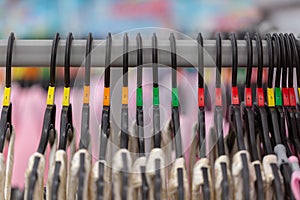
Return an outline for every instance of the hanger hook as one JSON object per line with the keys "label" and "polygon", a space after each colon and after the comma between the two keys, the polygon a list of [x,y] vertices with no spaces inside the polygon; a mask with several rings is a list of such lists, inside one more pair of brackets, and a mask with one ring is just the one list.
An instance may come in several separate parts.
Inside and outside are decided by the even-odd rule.
{"label": "hanger hook", "polygon": [[216,76],[216,88],[220,88],[221,86],[221,74],[222,68],[221,70],[222,66],[222,40],[221,35],[222,34],[218,33],[216,39],[216,63],[217,67]]}
{"label": "hanger hook", "polygon": [[293,60],[295,63],[296,68],[297,80],[297,87],[300,88],[300,69],[299,69],[300,67],[299,56],[297,48],[296,39],[293,33],[290,33],[289,36],[291,43],[293,53],[294,57],[293,55]]}
{"label": "hanger hook", "polygon": [[277,59],[276,64],[277,69],[276,69],[275,86],[277,88],[281,87],[280,86],[281,69],[282,65],[282,60],[281,45],[279,39],[279,37],[277,33],[274,33],[272,36],[273,40],[274,38],[275,44],[274,42],[275,46],[275,51]]}
{"label": "hanger hook", "polygon": [[85,85],[88,86],[90,85],[90,75],[91,59],[91,53],[93,45],[93,38],[92,33],[89,33],[88,36],[86,46],[86,50],[85,67]]}
{"label": "hanger hook", "polygon": [[109,32],[106,38],[106,46],[105,63],[105,80],[104,87],[109,88],[110,86],[110,77],[111,57],[112,41],[112,36],[110,32]]}
{"label": "hanger hook", "polygon": [[257,52],[258,71],[257,74],[257,86],[258,88],[262,88],[262,83],[263,67],[263,58],[262,43],[260,35],[257,33],[256,32],[255,36]]}
{"label": "hanger hook", "polygon": [[11,87],[11,75],[12,59],[13,49],[15,38],[15,36],[13,32],[11,32],[8,40],[7,52],[6,59],[6,87]]}
{"label": "hanger hook", "polygon": [[124,33],[123,42],[123,85],[124,87],[128,87],[128,50],[129,52],[128,47],[128,34],[126,33]]}
{"label": "hanger hook", "polygon": [[59,33],[56,33],[56,34],[53,41],[52,46],[51,54],[50,67],[50,86],[53,87],[55,86],[55,79],[56,63],[57,53],[58,45],[60,38],[60,37]]}
{"label": "hanger hook", "polygon": [[279,42],[280,40],[282,50],[281,51],[282,66],[283,68],[282,72],[282,76],[281,80],[282,88],[286,88],[287,86],[287,80],[286,82],[287,74],[287,69],[288,59],[286,58],[287,54],[286,49],[286,45],[284,40],[284,36],[281,32],[279,35]]}
{"label": "hanger hook", "polygon": [[246,83],[246,88],[250,88],[251,86],[252,66],[253,68],[253,49],[252,40],[249,32],[247,32],[245,36],[245,38],[247,45],[247,66]]}
{"label": "hanger hook", "polygon": [[268,49],[269,64],[268,75],[268,88],[272,88],[273,79],[274,69],[274,55],[273,42],[272,37],[270,33],[267,33],[265,39],[266,37]]}
{"label": "hanger hook", "polygon": [[65,87],[70,87],[70,64],[71,52],[71,48],[72,42],[74,39],[73,34],[70,32],[67,37],[65,53],[65,59],[64,76],[65,76],[64,81]]}
{"label": "hanger hook", "polygon": [[231,33],[229,37],[230,37],[232,49],[232,87],[236,87],[237,85],[237,70],[238,60],[237,43],[236,37],[235,33]]}
{"label": "hanger hook", "polygon": [[293,57],[292,53],[291,44],[289,37],[290,36],[286,33],[282,36],[284,37],[284,41],[286,46],[287,60],[287,65],[289,70],[288,73],[288,86],[289,88],[293,88],[293,63],[292,65],[293,61]]}
{"label": "hanger hook", "polygon": [[204,63],[203,46],[203,38],[201,33],[199,33],[197,38],[198,48],[198,88],[203,88],[204,86],[204,78],[203,80],[204,72]]}
{"label": "hanger hook", "polygon": [[177,62],[176,45],[176,39],[174,33],[171,33],[169,38],[170,42],[171,53],[171,57],[172,73],[172,88],[177,88],[177,79],[176,75],[177,71]]}

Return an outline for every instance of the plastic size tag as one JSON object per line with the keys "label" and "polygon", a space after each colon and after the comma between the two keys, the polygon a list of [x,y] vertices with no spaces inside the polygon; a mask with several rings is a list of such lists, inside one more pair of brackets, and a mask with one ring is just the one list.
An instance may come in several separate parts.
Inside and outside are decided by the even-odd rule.
{"label": "plastic size tag", "polygon": [[198,106],[200,107],[204,107],[204,103],[205,105],[204,100],[204,88],[198,88]]}
{"label": "plastic size tag", "polygon": [[268,106],[270,107],[274,107],[275,106],[275,102],[274,89],[272,88],[267,88],[267,94]]}

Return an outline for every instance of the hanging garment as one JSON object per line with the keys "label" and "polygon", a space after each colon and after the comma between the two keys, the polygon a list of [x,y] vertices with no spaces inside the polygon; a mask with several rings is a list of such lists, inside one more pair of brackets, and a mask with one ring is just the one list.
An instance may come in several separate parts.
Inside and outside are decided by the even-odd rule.
{"label": "hanging garment", "polygon": [[[277,167],[277,157],[274,155],[267,155],[263,158],[263,162],[262,162],[265,175],[265,199],[269,200],[270,199],[275,199],[275,193],[273,185],[274,178],[275,180],[274,174],[271,167],[271,164],[275,164]],[[283,179],[281,175],[279,170],[278,169],[278,174],[280,178],[280,180],[282,191],[284,191],[283,184]]]}
{"label": "hanging garment", "polygon": [[177,176],[178,169],[182,169],[183,173],[183,175],[184,199],[186,200],[190,199],[189,184],[188,178],[185,165],[185,161],[184,158],[180,157],[182,158],[177,158],[174,162],[169,175],[168,191],[168,195],[170,199],[178,199],[178,185],[179,187],[178,178],[178,174]]}
{"label": "hanging garment", "polygon": [[[112,171],[112,179],[114,184],[113,187],[114,200],[119,200],[124,199],[124,197],[128,200],[132,200],[132,191],[131,182],[129,182],[130,173],[131,171],[132,161],[130,153],[127,149],[121,149],[114,155],[112,166],[113,166]],[[127,186],[123,185],[124,181],[123,179],[124,177],[122,176],[126,176],[127,180],[126,182]],[[125,190],[126,196],[123,196],[123,190]],[[125,162],[124,164],[124,160],[126,160]]]}
{"label": "hanging garment", "polygon": [[11,188],[12,172],[14,161],[14,152],[15,136],[15,132],[13,127],[11,128],[12,132],[10,134],[9,128],[6,134],[9,135],[10,135],[10,142],[9,140],[8,148],[7,157],[4,156],[3,153],[0,153],[0,198],[6,200],[10,200],[11,192]]}
{"label": "hanging garment", "polygon": [[205,184],[204,181],[203,168],[206,169],[208,177],[208,181],[210,192],[210,198],[208,199],[213,200],[214,198],[214,190],[211,173],[211,169],[208,158],[202,158],[195,163],[192,174],[192,199],[195,200],[200,199],[204,199],[204,197],[201,188]]}
{"label": "hanging garment", "polygon": [[[167,197],[167,181],[166,183],[167,178],[166,173],[167,167],[166,167],[164,151],[160,148],[155,148],[153,149],[152,149],[148,158],[146,169],[147,181],[149,184],[149,200],[155,200],[157,192],[155,190],[155,183],[156,171],[157,170],[159,171],[161,183],[160,190],[160,199],[166,199]],[[159,163],[159,167],[160,168],[156,169],[156,162],[157,162]]]}
{"label": "hanging garment", "polygon": [[145,157],[140,157],[133,163],[132,170],[132,171],[130,175],[130,182],[132,189],[132,199],[141,199],[141,187],[143,183],[141,172],[141,167],[146,167],[147,162],[147,158]]}
{"label": "hanging garment", "polygon": [[91,154],[85,149],[80,149],[74,154],[73,159],[71,163],[69,183],[68,193],[67,194],[68,200],[75,200],[79,185],[80,169],[81,158],[83,155],[84,161],[84,178],[82,188],[80,192],[81,192],[82,200],[89,200],[88,196],[89,180],[91,168]]}
{"label": "hanging garment", "polygon": [[250,161],[250,157],[248,151],[244,150],[245,151],[238,151],[234,156],[232,160],[231,170],[233,179],[234,189],[234,198],[237,199],[243,199],[244,195],[243,180],[244,177],[243,176],[242,170],[243,166],[242,156],[244,155],[246,156],[248,165],[249,181],[248,186],[249,184],[249,194],[251,199],[253,199],[255,195],[255,173],[254,168]]}
{"label": "hanging garment", "polygon": [[[26,170],[25,177],[25,192],[24,197],[26,200],[29,194],[27,193],[33,193],[32,197],[33,197],[34,200],[36,199],[40,199],[41,196],[44,197],[44,177],[46,166],[45,159],[45,155],[37,152],[30,156],[28,166]],[[51,169],[54,163],[55,153],[56,153],[58,140],[57,139],[57,135],[56,133],[52,135],[55,135],[54,142],[50,150],[49,161],[49,168]],[[29,188],[30,186],[31,176],[33,176],[32,173],[37,173],[37,180],[36,180],[34,188]],[[37,168],[37,171],[34,170],[34,165],[37,159],[38,163]],[[50,170],[49,169],[48,174],[48,178],[51,174]]]}
{"label": "hanging garment", "polygon": [[69,185],[71,185],[69,172],[70,173],[71,162],[73,158],[74,154],[76,150],[76,133],[74,128],[74,131],[72,139],[70,142],[69,147],[70,147],[69,156],[70,161],[68,160],[68,156],[66,151],[62,150],[56,150],[55,155],[53,163],[50,167],[49,169],[49,173],[47,183],[47,199],[51,199],[53,194],[53,181],[55,173],[55,168],[56,170],[58,165],[60,166],[59,169],[58,177],[60,181],[59,184],[58,190],[56,195],[58,195],[58,199],[66,199],[66,198],[68,194]]}
{"label": "hanging garment", "polygon": [[219,157],[215,160],[214,166],[214,170],[215,178],[214,176],[215,191],[216,199],[222,199],[222,186],[223,176],[222,169],[222,165],[226,165],[227,167],[227,172],[228,186],[229,190],[228,191],[229,199],[233,199],[234,197],[233,185],[232,180],[228,156],[224,155]]}

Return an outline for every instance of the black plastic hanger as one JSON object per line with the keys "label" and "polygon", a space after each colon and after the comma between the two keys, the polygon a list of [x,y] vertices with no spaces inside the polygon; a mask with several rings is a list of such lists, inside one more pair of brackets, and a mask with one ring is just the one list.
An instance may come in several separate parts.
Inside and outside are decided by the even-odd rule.
{"label": "black plastic hanger", "polygon": [[160,171],[161,164],[159,159],[155,159],[155,176],[154,181],[155,179],[154,184],[154,195],[156,200],[160,200],[161,198],[161,190],[162,180],[161,176]]}
{"label": "black plastic hanger", "polygon": [[298,133],[299,131],[297,127],[297,121],[299,118],[299,112],[297,109],[296,97],[293,85],[294,81],[293,80],[293,69],[294,71],[293,58],[294,58],[292,50],[292,44],[289,35],[286,33],[282,36],[286,45],[287,55],[287,65],[289,70],[288,77],[288,87],[289,93],[290,105],[288,109],[291,124],[288,123],[289,131],[289,135],[290,141],[292,141],[298,153],[300,153],[300,139]]}
{"label": "black plastic hanger", "polygon": [[153,78],[153,131],[154,135],[153,138],[154,144],[154,148],[160,148],[161,146],[161,139],[160,120],[160,115],[159,98],[159,94],[158,75],[158,56],[157,41],[157,37],[155,33],[154,33],[152,37],[152,58]]}
{"label": "black plastic hanger", "polygon": [[67,38],[66,41],[65,58],[64,75],[64,87],[63,106],[61,111],[60,132],[60,139],[58,149],[62,150],[66,150],[68,143],[72,140],[73,136],[73,132],[72,111],[72,106],[70,103],[70,66],[71,52],[71,48],[72,42],[74,38],[72,34],[73,33],[69,33]]}
{"label": "black plastic hanger", "polygon": [[100,137],[101,137],[100,141],[99,160],[105,160],[107,147],[107,143],[109,138],[110,132],[110,78],[111,52],[112,40],[111,33],[108,33],[108,35],[106,38],[106,44],[105,65],[105,70],[104,85],[103,106],[101,124],[101,133]]}
{"label": "black plastic hanger", "polygon": [[[266,155],[274,154],[274,153],[269,135],[269,130],[266,111],[264,107],[265,102],[264,99],[264,93],[262,87],[263,60],[262,43],[261,39],[258,33],[256,33],[255,37],[256,43],[258,63],[257,85],[257,104],[255,108],[256,110],[257,117],[259,122],[259,126],[258,128],[262,130],[261,133],[261,137],[263,142],[264,150]],[[281,199],[282,193],[281,187],[281,182],[279,178],[277,165],[271,162],[270,166],[271,166],[274,177],[273,185],[275,186],[274,191],[277,198]]]}
{"label": "black plastic hanger", "polygon": [[290,185],[291,177],[291,173],[292,173],[290,169],[288,159],[286,153],[286,149],[284,145],[282,145],[281,136],[280,134],[279,123],[277,116],[277,111],[275,107],[275,101],[274,92],[272,86],[273,79],[274,61],[273,42],[271,34],[267,34],[266,39],[268,44],[269,60],[268,81],[268,106],[269,122],[273,139],[274,145],[274,150],[277,156],[280,169],[282,175],[284,179],[285,185],[285,192],[286,192],[285,196],[290,196],[291,192]]}
{"label": "black plastic hanger", "polygon": [[89,107],[90,101],[90,77],[91,57],[91,53],[93,45],[93,38],[92,33],[89,33],[87,40],[86,46],[85,65],[85,74],[84,91],[83,104],[82,108],[81,127],[81,134],[79,146],[80,149],[88,149],[90,142],[89,122],[90,106]]}
{"label": "black plastic hanger", "polygon": [[[296,66],[296,75],[297,79],[298,95],[298,99],[300,98],[299,95],[300,89],[299,91],[300,85],[300,65],[299,56],[297,48],[296,39],[294,35],[294,34],[290,33],[289,36],[291,44],[292,52],[292,60],[291,65]],[[300,115],[299,102],[297,105],[297,112],[296,110],[295,115],[297,123],[297,127],[298,131],[297,136],[296,135],[295,139],[300,138]]]}
{"label": "black plastic hanger", "polygon": [[11,92],[10,90],[11,86],[11,75],[12,59],[13,49],[15,38],[14,33],[12,32],[9,37],[8,42],[6,60],[6,79],[4,92],[3,105],[1,113],[0,126],[0,153],[3,153],[4,148],[5,144],[5,141],[10,138],[10,135],[12,131],[12,123],[11,119],[12,115],[12,104],[10,100]]}
{"label": "black plastic hanger", "polygon": [[[199,144],[200,158],[206,158],[206,142],[205,140],[206,136],[205,115],[205,105],[204,84],[204,64],[203,43],[203,38],[201,34],[202,33],[199,33],[197,38],[198,48],[198,130]],[[202,192],[204,199],[210,199],[210,191],[208,175],[208,169],[206,168],[201,168],[203,175],[204,183],[202,187]]]}
{"label": "black plastic hanger", "polygon": [[138,33],[136,38],[137,42],[137,86],[136,105],[136,119],[138,135],[139,143],[139,152],[140,156],[145,156],[145,147],[144,128],[143,109],[143,92],[142,88],[143,64],[143,53],[142,38],[140,33]]}
{"label": "black plastic hanger", "polygon": [[[110,78],[111,52],[112,40],[111,33],[108,33],[108,35],[106,38],[106,43],[105,64],[105,70],[104,85],[103,106],[101,124],[100,144],[99,155],[99,160],[105,160],[107,147],[107,143],[109,138],[110,132]],[[99,177],[97,181],[97,199],[99,200],[104,198],[104,169],[105,167],[103,162],[99,162]]]}
{"label": "black plastic hanger", "polygon": [[184,200],[185,191],[184,190],[184,182],[179,180],[183,180],[183,170],[182,168],[178,168],[177,171],[178,187],[178,199],[180,200]]}
{"label": "black plastic hanger", "polygon": [[280,40],[278,34],[274,34],[273,33],[272,38],[274,41],[274,48],[277,59],[276,67],[277,66],[275,81],[275,106],[277,111],[279,123],[280,132],[281,140],[282,144],[286,147],[288,157],[289,156],[292,154],[291,151],[289,144],[288,146],[288,141],[286,136],[286,132],[285,113],[283,108],[282,99],[282,95],[280,85],[282,62],[282,55],[281,51],[282,51]]}
{"label": "black plastic hanger", "polygon": [[[256,161],[260,160],[260,156],[258,152],[257,145],[257,140],[259,140],[255,131],[255,126],[254,122],[255,120],[254,113],[252,109],[253,104],[252,99],[251,77],[252,73],[253,61],[253,52],[252,41],[249,33],[246,33],[245,39],[247,44],[247,70],[245,88],[245,96],[244,100],[245,100],[244,104],[242,104],[243,116],[243,126],[247,133],[249,146],[249,150],[251,158],[252,161]],[[254,164],[255,173],[256,175],[256,179],[255,186],[257,195],[257,199],[261,200],[264,199],[264,190],[262,177],[261,168],[259,164]]]}
{"label": "black plastic hanger", "polygon": [[[296,106],[295,95],[293,92],[293,66],[289,67],[289,72],[287,77],[287,68],[292,60],[291,56],[291,48],[289,44],[285,42],[285,38],[283,34],[281,32],[279,35],[279,39],[281,44],[282,52],[281,50],[282,56],[283,68],[282,77],[281,81],[282,85],[283,103],[286,120],[286,122],[288,130],[288,138],[290,142],[291,142],[298,153],[300,152],[300,147],[299,138],[297,138],[297,134],[298,130],[297,128],[297,124],[294,111]],[[288,84],[287,82],[287,78],[290,78],[289,79]],[[291,95],[293,100],[295,101],[291,101]],[[291,87],[292,91],[290,89]]]}
{"label": "black plastic hanger", "polygon": [[267,104],[266,108],[268,115],[268,121],[270,129],[271,135],[271,140],[273,148],[278,144],[282,144],[281,139],[280,133],[279,124],[277,113],[277,111],[275,107],[275,98],[273,88],[273,84],[274,64],[274,55],[273,42],[271,34],[268,33],[266,36],[266,39],[268,47],[268,56],[269,60],[268,71],[267,95]]}
{"label": "black plastic hanger", "polygon": [[229,149],[231,152],[234,142],[235,138],[237,141],[238,150],[246,150],[244,142],[241,116],[240,111],[240,103],[237,84],[237,69],[238,61],[237,42],[236,37],[234,33],[233,32],[230,36],[231,43],[232,47],[232,81],[231,100],[231,104],[229,107],[230,125],[228,139],[228,143]]}
{"label": "black plastic hanger", "polygon": [[40,141],[37,152],[44,154],[48,143],[49,141],[51,146],[52,145],[54,141],[55,135],[50,135],[51,131],[54,131],[51,133],[55,134],[55,122],[56,110],[56,106],[54,102],[55,92],[55,78],[56,64],[56,60],[58,45],[60,38],[59,34],[57,32],[53,41],[51,54],[50,69],[50,82],[48,90],[47,103],[47,107],[45,111],[44,116],[43,127]]}
{"label": "black plastic hanger", "polygon": [[141,166],[140,168],[141,172],[142,182],[141,191],[141,195],[143,200],[147,200],[148,198],[149,191],[149,187],[147,181],[146,174],[146,170],[145,166]]}
{"label": "black plastic hanger", "polygon": [[[85,67],[85,74],[84,93],[82,110],[81,129],[81,134],[79,146],[80,149],[84,149],[88,150],[90,142],[89,123],[90,105],[89,107],[90,97],[90,72],[91,58],[91,54],[93,38],[92,33],[89,33],[86,45]],[[85,171],[85,154],[81,153],[80,156],[79,168],[78,175],[78,181],[77,198],[78,200],[82,200],[83,199],[83,195],[84,181],[86,175],[87,175]]]}
{"label": "black plastic hanger", "polygon": [[122,199],[126,200],[127,198],[128,186],[129,176],[128,172],[128,168],[127,165],[128,167],[127,157],[125,153],[122,153],[122,160],[123,164],[122,175]]}
{"label": "black plastic hanger", "polygon": [[[223,110],[221,82],[222,60],[222,43],[221,34],[219,33],[216,38],[216,63],[217,67],[216,74],[216,98],[214,116],[214,122],[217,133],[217,138],[218,136],[217,143],[218,151],[218,155],[221,156],[225,155],[224,135],[223,134]],[[222,199],[227,199],[229,195],[229,184],[228,180],[227,169],[228,167],[226,163],[221,163],[223,178],[221,185],[222,189]]]}
{"label": "black plastic hanger", "polygon": [[180,124],[179,105],[178,93],[177,82],[177,60],[176,45],[176,41],[175,37],[173,33],[171,33],[169,38],[171,47],[171,54],[172,74],[172,118],[173,132],[175,141],[176,157],[177,158],[183,157],[182,152],[182,148],[181,129]]}
{"label": "black plastic hanger", "polygon": [[[47,107],[45,111],[44,116],[43,127],[41,137],[38,148],[37,152],[44,154],[48,143],[52,146],[55,138],[55,122],[56,110],[56,106],[54,102],[55,92],[55,78],[56,64],[56,60],[58,45],[60,38],[59,34],[57,32],[53,41],[52,46],[50,65],[50,83],[48,88],[47,103]],[[30,174],[29,188],[28,192],[27,199],[32,199],[33,197],[35,185],[38,177],[38,172],[37,172],[40,159],[39,157],[35,157],[34,162],[34,164],[32,170]],[[53,135],[50,134],[52,133]]]}
{"label": "black plastic hanger", "polygon": [[262,43],[261,39],[258,33],[255,36],[257,52],[258,67],[257,78],[256,100],[256,103],[254,107],[256,117],[255,118],[257,121],[258,126],[257,127],[257,131],[259,132],[263,145],[264,154],[268,155],[269,154],[274,154],[274,153],[269,135],[269,129],[268,124],[267,115],[264,105],[265,107],[264,92],[262,86],[263,65],[263,60]]}
{"label": "black plastic hanger", "polygon": [[[229,110],[230,124],[228,138],[227,142],[230,151],[232,150],[234,142],[234,140],[237,140],[237,144],[238,148],[239,151],[243,150],[247,150],[246,149],[244,141],[244,138],[240,108],[240,103],[237,84],[237,71],[238,61],[237,42],[236,37],[234,33],[232,33],[231,35],[230,33],[230,37],[232,48],[232,80],[231,101],[231,105],[229,106]],[[243,185],[243,189],[244,199],[250,199],[250,190],[249,186],[250,182],[250,178],[248,165],[247,156],[246,154],[241,154],[241,158],[243,167],[242,169]]]}
{"label": "black plastic hanger", "polygon": [[[73,139],[73,134],[72,113],[72,107],[70,103],[70,68],[71,48],[72,42],[74,38],[73,37],[72,33],[69,33],[66,40],[65,58],[64,75],[64,85],[63,106],[61,111],[60,132],[59,150],[63,150],[66,151],[68,143]],[[52,200],[56,200],[58,197],[58,190],[60,186],[60,178],[59,174],[61,166],[61,161],[57,161],[55,162],[52,186]]]}
{"label": "black plastic hanger", "polygon": [[120,148],[128,148],[128,139],[129,141],[128,132],[128,37],[127,33],[125,33],[123,39],[123,78],[122,97],[122,102],[121,121],[121,129],[120,144]]}
{"label": "black plastic hanger", "polygon": [[[170,42],[171,52],[172,77],[172,119],[173,131],[175,143],[175,148],[176,158],[180,158],[183,157],[182,153],[182,148],[181,129],[180,125],[179,104],[178,94],[177,81],[177,60],[176,45],[176,41],[175,37],[173,33],[171,33],[169,38]],[[177,171],[178,179],[178,198],[183,200],[184,194],[183,170],[183,169],[178,167]]]}
{"label": "black plastic hanger", "polygon": [[[158,56],[157,37],[155,33],[154,33],[152,37],[152,60],[153,80],[153,134],[154,132],[153,138],[154,148],[161,148],[161,138],[160,119],[160,113],[159,98],[160,98],[159,94],[158,73]],[[159,159],[155,159],[155,167],[154,188],[154,193],[155,199],[161,199],[161,191],[162,183],[160,171],[161,167],[160,161]]]}
{"label": "black plastic hanger", "polygon": [[206,157],[206,145],[205,139],[206,135],[205,116],[205,104],[204,85],[204,78],[203,80],[204,74],[204,64],[203,45],[203,38],[201,34],[202,33],[199,33],[197,38],[198,46],[198,131],[199,143],[200,157],[202,158]]}

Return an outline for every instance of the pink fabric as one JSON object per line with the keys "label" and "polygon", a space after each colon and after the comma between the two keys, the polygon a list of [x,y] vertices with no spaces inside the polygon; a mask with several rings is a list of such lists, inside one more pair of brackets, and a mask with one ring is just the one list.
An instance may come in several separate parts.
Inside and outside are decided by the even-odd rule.
{"label": "pink fabric", "polygon": [[294,196],[296,200],[300,200],[300,171],[294,171],[292,175],[291,186]]}

